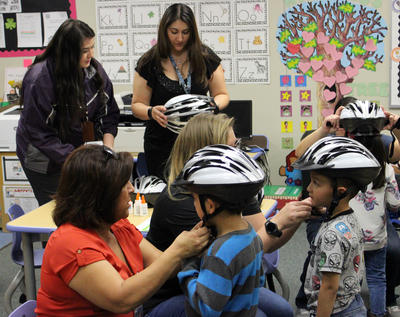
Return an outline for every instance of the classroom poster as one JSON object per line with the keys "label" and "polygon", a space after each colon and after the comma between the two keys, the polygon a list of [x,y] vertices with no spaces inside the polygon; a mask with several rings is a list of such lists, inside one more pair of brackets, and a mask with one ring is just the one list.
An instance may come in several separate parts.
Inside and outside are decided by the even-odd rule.
{"label": "classroom poster", "polygon": [[[265,84],[270,84],[270,66],[269,62],[270,48],[269,29],[270,23],[269,18],[269,0],[226,0],[220,1],[208,0],[184,2],[193,10],[201,40],[213,50],[222,60],[226,84],[252,84],[256,83]],[[158,24],[165,10],[173,2],[160,0],[151,2],[139,0],[111,1],[96,0],[96,8],[98,48],[98,55],[101,62],[107,64],[107,72],[113,82],[122,83],[131,83],[134,75],[128,71],[123,77],[119,72],[121,66],[118,62],[109,63],[110,60],[116,61],[122,56],[127,58],[124,62],[124,69],[134,69],[140,56],[157,43]]]}

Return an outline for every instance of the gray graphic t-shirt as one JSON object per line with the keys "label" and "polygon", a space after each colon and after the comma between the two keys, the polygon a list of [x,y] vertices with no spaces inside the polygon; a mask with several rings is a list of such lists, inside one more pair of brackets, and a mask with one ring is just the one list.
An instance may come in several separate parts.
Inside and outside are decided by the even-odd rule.
{"label": "gray graphic t-shirt", "polygon": [[305,292],[308,298],[308,306],[315,313],[317,308],[319,291],[322,280],[322,272],[331,272],[340,274],[340,281],[336,299],[332,313],[337,313],[347,308],[350,303],[354,300],[356,294],[359,294],[361,290],[360,284],[362,279],[364,270],[363,247],[363,237],[361,229],[354,215],[353,210],[349,210],[333,218],[329,221],[322,224],[311,246],[312,256],[307,271],[305,283]]}

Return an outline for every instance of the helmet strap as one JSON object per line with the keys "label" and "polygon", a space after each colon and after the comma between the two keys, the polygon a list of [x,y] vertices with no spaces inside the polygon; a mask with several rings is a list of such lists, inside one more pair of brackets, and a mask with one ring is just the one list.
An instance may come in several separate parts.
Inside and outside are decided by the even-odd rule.
{"label": "helmet strap", "polygon": [[326,221],[329,221],[333,213],[333,212],[338,205],[340,200],[346,197],[347,193],[348,193],[347,189],[342,193],[338,193],[337,188],[337,184],[336,179],[334,180],[333,195],[332,200],[330,205],[326,213]]}
{"label": "helmet strap", "polygon": [[203,194],[199,194],[199,199],[201,207],[203,211],[204,216],[202,218],[203,224],[206,225],[207,225],[208,220],[221,212],[225,209],[222,204],[218,208],[216,208],[212,214],[208,214],[206,208],[205,204],[205,200],[210,197]]}

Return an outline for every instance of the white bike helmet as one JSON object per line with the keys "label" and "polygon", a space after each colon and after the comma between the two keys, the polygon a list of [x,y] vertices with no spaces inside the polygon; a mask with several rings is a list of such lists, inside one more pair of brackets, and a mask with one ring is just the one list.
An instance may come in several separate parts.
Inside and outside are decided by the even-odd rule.
{"label": "white bike helmet", "polygon": [[[369,150],[356,140],[344,137],[339,137],[329,136],[315,142],[293,165],[293,167],[302,170],[315,170],[324,175],[331,178],[334,183],[333,188],[333,194],[332,201],[325,215],[329,218],[338,204],[340,200],[344,198],[349,190],[356,193],[360,190],[365,191],[367,185],[373,181],[379,174],[381,167],[379,163]],[[355,184],[344,193],[338,193],[335,183],[337,178],[349,179]]]}
{"label": "white bike helmet", "polygon": [[357,141],[346,137],[341,137],[329,136],[316,141],[293,165],[293,167],[302,170],[320,170],[334,178],[345,178],[353,180],[357,184],[362,187],[366,186],[376,178],[381,168],[380,164],[369,150],[363,145]]}
{"label": "white bike helmet", "polygon": [[161,193],[164,189],[166,187],[166,183],[162,180],[159,178],[155,176],[142,176],[140,177],[135,179],[134,184],[134,189],[136,193],[139,192],[140,194],[157,193]]}
{"label": "white bike helmet", "polygon": [[381,107],[374,103],[367,100],[364,101],[360,100],[356,100],[350,102],[345,105],[340,115],[340,125],[348,132],[357,136],[369,136],[378,135],[382,129],[385,125],[387,119]]}
{"label": "white bike helmet", "polygon": [[213,98],[208,96],[189,94],[184,94],[172,98],[165,104],[166,110],[165,114],[168,119],[167,128],[172,131],[178,134],[181,130],[184,127],[191,117],[200,113],[206,112],[210,112],[214,113],[217,108]]}
{"label": "white bike helmet", "polygon": [[185,164],[182,171],[174,183],[175,186],[181,186],[204,197],[211,197],[220,203],[222,207],[231,210],[243,208],[249,200],[253,198],[263,186],[265,179],[265,175],[262,169],[249,156],[239,149],[226,145],[211,145],[198,150]]}
{"label": "white bike helmet", "polygon": [[145,197],[146,201],[152,204],[153,205],[160,194],[164,189],[166,187],[166,183],[162,180],[159,178],[155,176],[142,176],[137,178],[134,181],[134,191],[135,193],[139,193],[146,196]]}

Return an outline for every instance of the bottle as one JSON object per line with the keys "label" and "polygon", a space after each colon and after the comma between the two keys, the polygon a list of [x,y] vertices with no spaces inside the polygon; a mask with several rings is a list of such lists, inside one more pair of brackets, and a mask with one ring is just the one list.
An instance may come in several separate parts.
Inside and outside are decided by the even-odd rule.
{"label": "bottle", "polygon": [[140,211],[141,199],[139,191],[136,196],[135,203],[134,201],[133,211],[135,216],[139,216],[140,215]]}
{"label": "bottle", "polygon": [[142,200],[140,206],[140,216],[147,216],[148,214],[148,205],[145,199],[145,197],[146,196],[142,195]]}
{"label": "bottle", "polygon": [[131,200],[129,202],[129,206],[128,211],[129,209],[129,214],[133,214],[133,204]]}

